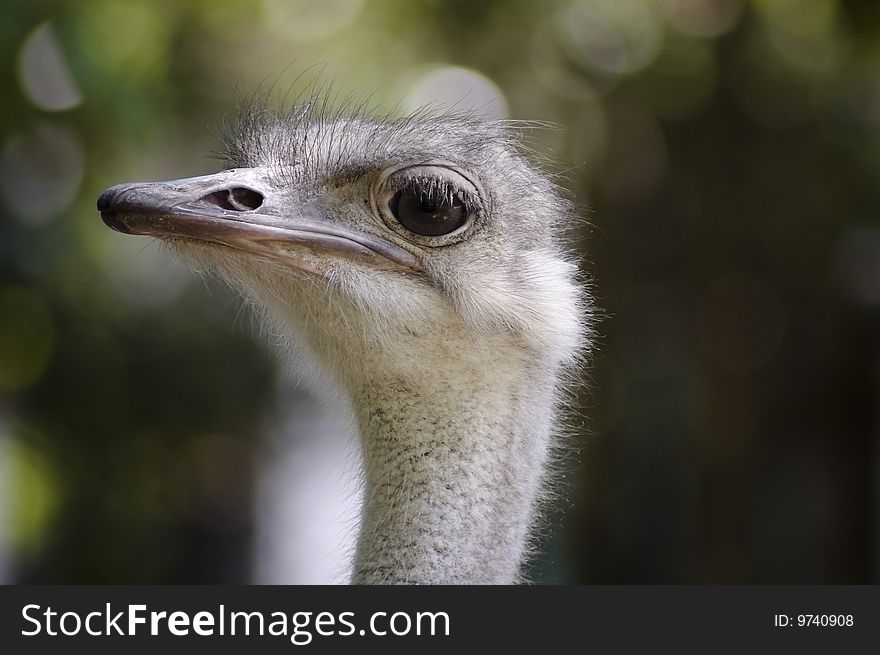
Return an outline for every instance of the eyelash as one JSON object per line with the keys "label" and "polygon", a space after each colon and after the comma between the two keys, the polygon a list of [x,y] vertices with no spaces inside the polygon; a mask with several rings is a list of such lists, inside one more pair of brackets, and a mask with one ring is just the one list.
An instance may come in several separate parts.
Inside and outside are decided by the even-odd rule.
{"label": "eyelash", "polygon": [[441,198],[450,205],[457,199],[461,201],[465,208],[470,212],[475,210],[476,204],[469,194],[441,177],[431,176],[411,176],[406,178],[404,184],[394,185],[392,196],[399,191],[407,191],[412,193],[425,195],[430,202]]}

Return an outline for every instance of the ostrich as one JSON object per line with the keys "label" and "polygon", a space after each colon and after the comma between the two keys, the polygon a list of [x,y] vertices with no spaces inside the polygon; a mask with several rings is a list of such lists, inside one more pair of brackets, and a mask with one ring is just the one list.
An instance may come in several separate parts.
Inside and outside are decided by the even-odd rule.
{"label": "ostrich", "polygon": [[364,493],[351,582],[369,584],[508,584],[523,581],[522,567],[547,484],[567,382],[580,365],[589,333],[587,299],[562,238],[574,215],[551,179],[528,163],[513,125],[463,114],[422,111],[403,117],[370,118],[365,112],[329,112],[314,99],[285,112],[247,111],[224,142],[228,168],[216,174],[162,182],[121,184],[104,191],[97,203],[105,224],[121,233],[159,237],[196,268],[213,271],[235,288],[284,336],[285,352],[307,369],[310,381],[351,409],[359,433]]}

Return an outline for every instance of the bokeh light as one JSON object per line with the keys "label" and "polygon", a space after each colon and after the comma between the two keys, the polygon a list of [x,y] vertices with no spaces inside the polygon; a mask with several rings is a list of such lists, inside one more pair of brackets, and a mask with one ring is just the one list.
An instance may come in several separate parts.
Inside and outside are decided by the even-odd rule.
{"label": "bokeh light", "polygon": [[[17,564],[34,561],[45,547],[51,526],[61,503],[58,470],[48,458],[44,450],[30,440],[16,438],[12,433],[11,426],[3,425],[4,431],[0,438],[0,454],[3,460],[5,488],[0,489],[0,504],[4,505],[3,516],[6,520],[2,536],[5,542],[0,548],[6,551],[12,562]],[[27,429],[19,425],[18,433],[27,434]]]}
{"label": "bokeh light", "polygon": [[645,68],[655,59],[661,48],[664,35],[661,17],[652,3],[644,0],[574,0],[570,6],[558,16],[563,42],[569,49],[572,56],[586,67],[610,75],[618,75],[636,72]]}
{"label": "bokeh light", "polygon": [[61,124],[39,123],[31,131],[10,135],[0,150],[0,196],[16,218],[25,223],[42,223],[58,218],[72,203],[76,197],[84,174],[85,156],[81,142],[75,132]]}
{"label": "bokeh light", "polygon": [[410,90],[405,96],[404,103],[406,110],[413,111],[427,107],[434,107],[444,110],[472,113],[490,120],[502,119],[508,116],[507,103],[503,93],[492,80],[476,71],[457,67],[440,67],[418,74],[414,80],[406,85]]}
{"label": "bokeh light", "polygon": [[69,110],[81,103],[82,97],[62,52],[51,24],[46,22],[35,29],[27,38],[21,49],[19,64],[19,76],[22,87],[29,100],[38,108],[49,111]]}

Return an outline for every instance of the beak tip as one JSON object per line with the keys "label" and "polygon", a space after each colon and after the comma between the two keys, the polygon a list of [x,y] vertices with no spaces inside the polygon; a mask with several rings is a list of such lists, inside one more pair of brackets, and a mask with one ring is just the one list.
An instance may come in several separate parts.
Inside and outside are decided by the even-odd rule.
{"label": "beak tip", "polygon": [[121,215],[119,211],[123,204],[121,200],[122,193],[125,189],[125,185],[117,185],[107,189],[98,197],[96,205],[103,221],[106,225],[115,231],[123,233],[130,234],[131,230],[121,219]]}
{"label": "beak tip", "polygon": [[99,212],[104,212],[109,209],[112,203],[112,197],[111,190],[108,189],[99,196],[97,200],[97,208]]}
{"label": "beak tip", "polygon": [[127,184],[118,184],[107,189],[99,196],[96,203],[98,211],[102,212],[113,211],[120,209],[122,205],[126,205],[126,191],[130,190],[135,185]]}

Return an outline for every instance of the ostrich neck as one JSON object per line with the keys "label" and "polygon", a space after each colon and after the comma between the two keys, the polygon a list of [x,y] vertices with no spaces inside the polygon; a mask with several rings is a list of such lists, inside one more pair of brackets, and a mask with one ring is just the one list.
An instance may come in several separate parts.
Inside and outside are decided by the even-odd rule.
{"label": "ostrich neck", "polygon": [[362,438],[365,480],[364,510],[353,581],[360,583],[511,583],[517,581],[544,467],[552,420],[553,380],[543,380],[525,365],[492,364],[482,357],[470,361],[423,370],[363,377],[351,394]]}

